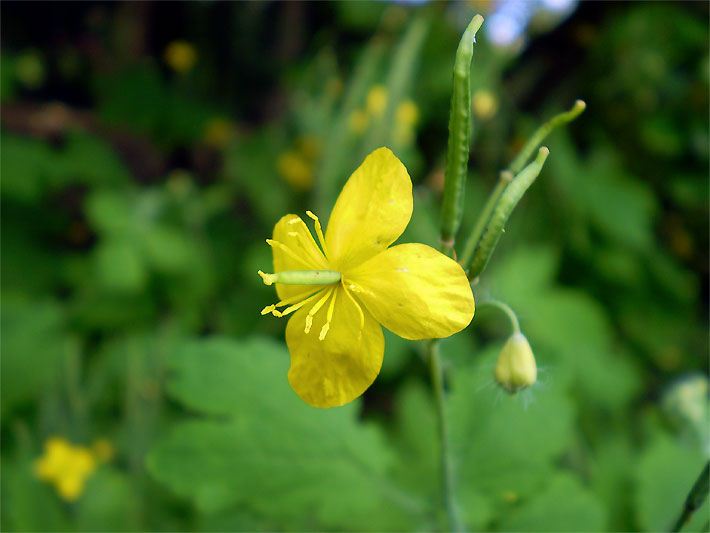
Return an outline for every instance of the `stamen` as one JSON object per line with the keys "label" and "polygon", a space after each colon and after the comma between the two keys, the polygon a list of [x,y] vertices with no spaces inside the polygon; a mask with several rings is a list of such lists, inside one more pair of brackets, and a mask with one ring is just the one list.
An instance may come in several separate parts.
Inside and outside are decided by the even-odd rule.
{"label": "stamen", "polygon": [[315,304],[309,312],[306,318],[306,322],[304,330],[304,333],[308,334],[310,332],[315,314],[320,310],[327,301],[329,297],[334,293],[334,289],[330,288],[327,292],[324,297]]}
{"label": "stamen", "polygon": [[299,301],[309,296],[315,292],[320,292],[318,289],[312,288],[308,290],[300,293],[288,298],[282,300],[275,304],[269,305],[262,309],[261,314],[264,315],[272,312],[276,316],[280,316],[276,314],[281,312],[275,311],[277,307],[282,307]]}
{"label": "stamen", "polygon": [[329,330],[331,321],[332,321],[337,294],[337,290],[333,290],[333,295],[331,300],[329,306],[327,313],[327,320],[320,332],[319,336],[319,340],[323,341],[325,338]]}
{"label": "stamen", "polygon": [[362,335],[362,331],[364,328],[364,323],[365,319],[364,314],[362,308],[355,298],[346,287],[344,283],[343,286],[345,293],[353,303],[358,311],[360,322],[360,328],[358,334],[358,341]]}
{"label": "stamen", "polygon": [[286,245],[278,241],[271,239],[266,239],[266,243],[270,246],[274,247],[275,246],[279,248],[289,255],[293,259],[299,263],[302,263],[302,259]]}
{"label": "stamen", "polygon": [[295,221],[300,221],[305,227],[308,237],[308,238],[301,232],[287,232],[287,235],[291,237],[296,237],[299,241],[301,245],[301,249],[307,253],[314,264],[318,265],[323,262],[324,258],[305,223],[300,218]]}
{"label": "stamen", "polygon": [[326,257],[328,257],[328,253],[321,225],[318,217],[312,212],[309,210],[305,212],[314,222],[315,227],[318,238],[324,253]]}
{"label": "stamen", "polygon": [[321,293],[316,293],[308,298],[288,307],[281,312],[277,311],[273,311],[273,314],[278,317],[282,317],[287,315],[299,309],[308,303],[314,300]]}

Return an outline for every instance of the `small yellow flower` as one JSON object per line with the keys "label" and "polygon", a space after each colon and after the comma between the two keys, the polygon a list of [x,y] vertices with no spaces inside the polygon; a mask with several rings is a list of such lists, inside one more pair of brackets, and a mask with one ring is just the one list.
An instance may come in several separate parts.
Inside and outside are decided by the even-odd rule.
{"label": "small yellow flower", "polygon": [[370,154],[348,180],[336,202],[325,235],[317,217],[308,210],[307,215],[314,220],[319,247],[303,220],[295,214],[284,215],[275,226],[272,239],[266,240],[273,250],[274,274],[259,273],[267,286],[275,283],[280,301],[263,309],[262,313],[281,317],[293,313],[286,328],[286,341],[292,357],[288,376],[291,386],[304,401],[316,407],[331,407],[346,404],[361,395],[372,383],[380,371],[384,352],[382,325],[402,337],[411,340],[447,337],[465,328],[474,317],[474,299],[466,275],[458,263],[430,247],[422,244],[404,244],[388,248],[401,235],[411,218],[413,203],[411,180],[402,162],[388,148],[379,148]]}
{"label": "small yellow flower", "polygon": [[310,161],[301,153],[295,150],[289,150],[279,155],[277,162],[278,171],[285,181],[295,189],[300,190],[308,190],[312,186],[314,178],[313,167]]}
{"label": "small yellow flower", "polygon": [[419,111],[415,102],[411,100],[404,100],[398,107],[396,113],[396,120],[399,125],[410,128],[416,126],[419,118]]}
{"label": "small yellow flower", "polygon": [[381,85],[375,85],[370,90],[366,98],[366,109],[369,114],[374,117],[381,117],[386,108],[388,97],[387,89]]}
{"label": "small yellow flower", "polygon": [[395,123],[394,140],[399,144],[411,144],[414,138],[414,130],[419,118],[419,110],[415,103],[411,100],[405,100],[397,108],[395,116]]}
{"label": "small yellow flower", "polygon": [[44,454],[35,462],[35,472],[39,479],[53,484],[59,495],[66,501],[76,501],[83,491],[85,483],[96,468],[97,464],[96,460],[90,451],[86,448],[73,445],[61,437],[53,437],[46,442]]}
{"label": "small yellow flower", "polygon": [[354,133],[359,135],[363,133],[366,129],[368,125],[369,118],[366,112],[360,109],[356,109],[350,113],[349,118],[349,123],[348,123],[350,131]]}
{"label": "small yellow flower", "polygon": [[197,60],[197,52],[193,45],[188,42],[181,40],[177,40],[170,43],[166,48],[164,54],[164,60],[173,70],[181,74],[189,72],[194,66]]}
{"label": "small yellow flower", "polygon": [[218,117],[210,120],[206,123],[203,136],[204,142],[208,145],[218,149],[222,149],[226,147],[233,137],[234,131],[233,125],[230,121],[223,118]]}
{"label": "small yellow flower", "polygon": [[498,101],[494,94],[490,91],[485,89],[479,89],[474,94],[472,100],[472,108],[475,115],[482,120],[487,120],[493,117],[497,113],[498,107]]}

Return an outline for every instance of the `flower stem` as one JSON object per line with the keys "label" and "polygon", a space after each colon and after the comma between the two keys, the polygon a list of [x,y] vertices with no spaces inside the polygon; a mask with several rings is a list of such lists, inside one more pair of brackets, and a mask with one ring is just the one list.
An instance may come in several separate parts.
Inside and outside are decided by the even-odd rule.
{"label": "flower stem", "polygon": [[448,424],[446,415],[443,371],[438,340],[434,339],[429,342],[427,347],[429,367],[435,403],[439,438],[440,466],[441,484],[442,491],[441,496],[443,505],[446,511],[449,531],[459,532],[464,530],[459,514],[455,496],[454,472],[450,448]]}
{"label": "flower stem", "polygon": [[710,462],[708,462],[693,486],[687,497],[682,511],[671,531],[674,532],[679,532],[690,519],[694,512],[698,510],[703,504],[707,497],[710,484]]}
{"label": "flower stem", "polygon": [[478,303],[477,307],[480,309],[487,306],[494,307],[500,310],[505,313],[510,323],[512,330],[512,334],[520,333],[520,327],[519,322],[517,316],[510,306],[499,300],[489,299]]}

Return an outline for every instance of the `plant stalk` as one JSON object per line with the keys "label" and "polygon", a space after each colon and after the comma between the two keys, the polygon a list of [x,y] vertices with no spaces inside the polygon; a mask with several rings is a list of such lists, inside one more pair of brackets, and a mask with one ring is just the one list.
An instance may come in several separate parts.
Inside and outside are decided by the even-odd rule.
{"label": "plant stalk", "polygon": [[438,340],[434,339],[430,341],[427,347],[430,374],[434,396],[439,439],[440,465],[440,471],[442,492],[441,496],[443,505],[446,511],[449,531],[457,532],[464,531],[455,497],[454,471],[450,447],[448,422],[446,414],[443,372]]}

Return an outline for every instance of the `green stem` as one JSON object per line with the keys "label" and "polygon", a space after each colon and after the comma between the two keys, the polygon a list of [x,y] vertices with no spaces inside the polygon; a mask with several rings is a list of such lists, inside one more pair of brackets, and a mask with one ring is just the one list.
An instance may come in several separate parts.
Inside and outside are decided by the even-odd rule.
{"label": "green stem", "polygon": [[496,186],[488,198],[484,207],[477,220],[473,230],[465,243],[464,248],[459,260],[460,264],[465,268],[471,262],[474,252],[495,207],[506,188],[513,178],[512,172],[504,171],[500,175]]}
{"label": "green stem", "polygon": [[683,510],[672,528],[671,532],[679,532],[682,528],[690,519],[693,513],[701,507],[708,495],[710,480],[710,462],[708,462],[693,486],[685,501]]}
{"label": "green stem", "polygon": [[582,100],[576,100],[573,106],[569,111],[558,114],[546,122],[535,131],[523,148],[513,161],[509,167],[509,171],[514,175],[519,173],[523,168],[535,150],[553,130],[572,121],[586,109],[586,103]]}
{"label": "green stem", "polygon": [[441,231],[441,240],[444,253],[451,255],[456,234],[460,225],[463,212],[463,206],[472,127],[471,118],[471,95],[470,78],[471,64],[476,33],[483,23],[483,17],[477,14],[470,22],[461,39],[456,54],[453,76],[453,88],[450,108],[448,146],[446,162],[444,195],[442,202]]}
{"label": "green stem", "polygon": [[498,309],[505,313],[510,322],[511,326],[513,330],[513,334],[520,333],[520,329],[519,322],[517,316],[510,306],[499,300],[489,299],[491,300],[485,300],[477,304],[478,309],[488,306],[497,308]]}
{"label": "green stem", "polygon": [[438,340],[434,339],[428,343],[428,358],[430,374],[434,395],[440,446],[440,469],[442,492],[442,502],[447,514],[448,524],[448,530],[457,532],[464,531],[460,518],[455,498],[454,473],[450,449],[449,434],[445,405],[445,398],[443,372]]}

